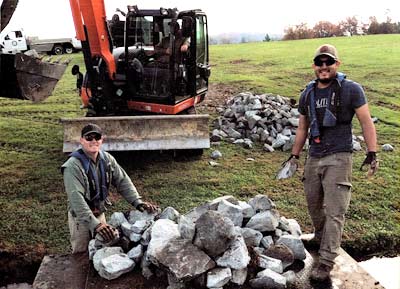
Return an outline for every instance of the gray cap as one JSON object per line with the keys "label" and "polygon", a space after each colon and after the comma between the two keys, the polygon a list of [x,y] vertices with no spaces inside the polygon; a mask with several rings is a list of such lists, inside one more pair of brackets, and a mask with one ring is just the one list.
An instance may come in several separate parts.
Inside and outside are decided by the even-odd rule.
{"label": "gray cap", "polygon": [[100,127],[98,125],[90,123],[90,124],[87,125],[83,127],[81,133],[81,137],[83,137],[89,134],[94,133],[101,135],[102,135],[102,131]]}
{"label": "gray cap", "polygon": [[323,44],[325,45],[322,45],[316,50],[314,58],[315,59],[320,56],[323,55],[331,57],[336,60],[338,59],[338,53],[336,48],[332,45],[328,44]]}

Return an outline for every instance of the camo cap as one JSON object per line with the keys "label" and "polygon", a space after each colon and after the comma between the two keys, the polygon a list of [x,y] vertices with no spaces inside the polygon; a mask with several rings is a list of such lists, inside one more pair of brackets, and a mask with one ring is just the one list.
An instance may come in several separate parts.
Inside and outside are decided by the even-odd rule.
{"label": "camo cap", "polygon": [[338,59],[338,53],[336,48],[332,45],[328,44],[323,44],[325,45],[322,45],[317,49],[315,53],[314,60],[318,57],[322,55],[328,56],[331,57],[336,60]]}

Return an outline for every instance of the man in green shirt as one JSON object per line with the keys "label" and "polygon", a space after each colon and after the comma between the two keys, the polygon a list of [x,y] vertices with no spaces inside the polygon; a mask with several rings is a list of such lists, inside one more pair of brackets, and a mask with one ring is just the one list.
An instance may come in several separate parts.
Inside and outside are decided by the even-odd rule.
{"label": "man in green shirt", "polygon": [[101,235],[106,242],[111,241],[114,237],[115,228],[108,224],[107,225],[104,212],[107,210],[106,206],[110,204],[108,197],[108,192],[110,185],[113,185],[124,198],[137,209],[141,211],[145,210],[151,213],[157,210],[157,206],[150,203],[142,201],[140,196],[128,175],[118,163],[113,156],[100,149],[103,141],[103,136],[101,128],[94,124],[89,124],[82,128],[80,142],[81,148],[71,154],[69,159],[62,165],[62,169],[65,189],[68,197],[68,221],[70,233],[70,239],[73,253],[78,253],[87,251],[89,241],[96,234]]}

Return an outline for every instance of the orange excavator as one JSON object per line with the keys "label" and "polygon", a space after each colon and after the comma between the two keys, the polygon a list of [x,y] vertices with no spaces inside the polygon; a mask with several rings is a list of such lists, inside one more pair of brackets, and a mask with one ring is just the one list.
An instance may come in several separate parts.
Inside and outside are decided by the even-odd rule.
{"label": "orange excavator", "polygon": [[[128,6],[126,11],[119,10],[108,21],[103,0],[70,0],[70,4],[76,32],[76,38],[81,41],[86,73],[82,74],[78,65],[72,68],[72,73],[78,76],[78,85],[83,106],[87,110],[85,118],[61,119],[64,129],[64,137],[63,152],[70,152],[78,147],[81,128],[89,122],[96,123],[103,128],[107,140],[104,144],[105,150],[116,151],[139,150],[164,150],[189,149],[199,153],[210,146],[208,123],[209,116],[195,114],[195,106],[206,98],[210,73],[208,43],[207,16],[202,10],[179,11],[175,8],[161,8],[153,10],[141,10],[136,6]],[[48,98],[67,66],[43,62],[38,59],[22,54],[12,55],[2,54],[0,75],[1,81],[0,97],[14,97],[39,101]],[[3,0],[1,8],[2,28],[7,24],[17,6],[18,0]],[[185,50],[181,49],[183,42],[187,46]]]}
{"label": "orange excavator", "polygon": [[[63,119],[64,129],[64,151],[70,151],[76,148],[82,123],[93,122],[99,124],[105,131],[107,137],[106,150],[138,150],[201,149],[209,147],[208,115],[194,115],[196,105],[205,99],[208,88],[208,80],[210,73],[208,46],[207,19],[205,13],[200,10],[179,11],[175,9],[140,10],[137,6],[128,6],[126,11],[117,10],[110,21],[106,19],[104,0],[70,0],[70,4],[76,32],[77,39],[81,41],[86,70],[84,77],[79,71],[79,67],[74,66],[73,73],[82,76],[77,80],[83,104],[87,111],[86,117],[79,119]],[[184,42],[187,49],[180,49]]]}

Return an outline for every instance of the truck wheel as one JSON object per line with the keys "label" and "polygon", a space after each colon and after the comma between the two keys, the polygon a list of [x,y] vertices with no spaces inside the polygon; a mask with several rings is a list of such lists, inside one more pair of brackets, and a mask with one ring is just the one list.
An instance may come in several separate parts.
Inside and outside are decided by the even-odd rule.
{"label": "truck wheel", "polygon": [[71,47],[66,47],[65,49],[65,53],[69,54],[73,53],[73,48]]}
{"label": "truck wheel", "polygon": [[62,55],[64,50],[63,51],[63,47],[60,45],[54,45],[53,50],[52,48],[52,52],[56,55]]}

